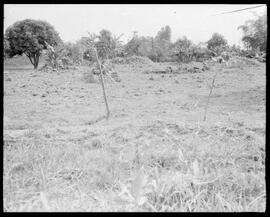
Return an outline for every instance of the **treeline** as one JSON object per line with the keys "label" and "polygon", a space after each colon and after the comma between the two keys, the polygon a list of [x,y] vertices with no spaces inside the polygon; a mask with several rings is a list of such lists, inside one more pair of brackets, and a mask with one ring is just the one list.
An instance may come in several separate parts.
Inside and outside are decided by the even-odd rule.
{"label": "treeline", "polygon": [[70,58],[74,60],[83,59],[90,61],[96,59],[91,48],[89,48],[89,42],[95,39],[95,44],[97,48],[99,56],[104,59],[108,59],[116,57],[126,57],[135,55],[138,56],[145,56],[155,62],[164,62],[169,61],[188,62],[194,60],[203,60],[211,55],[220,55],[221,52],[225,50],[233,52],[241,52],[240,47],[234,46],[229,46],[226,39],[221,35],[215,32],[210,39],[205,43],[194,44],[193,42],[185,37],[179,38],[176,42],[172,42],[171,37],[172,30],[168,25],[160,29],[155,37],[138,36],[137,32],[133,32],[133,37],[125,45],[121,41],[121,36],[118,37],[114,35],[108,30],[102,30],[98,35],[92,34],[88,37],[83,37],[75,43],[68,43],[65,45],[69,51]]}
{"label": "treeline", "polygon": [[194,60],[201,61],[210,57],[219,55],[224,51],[229,52],[233,55],[245,55],[249,52],[250,53],[266,52],[267,36],[267,16],[265,14],[252,20],[248,20],[245,24],[239,27],[243,32],[243,36],[242,41],[246,49],[242,49],[237,45],[229,46],[226,39],[220,33],[214,33],[208,41],[201,43],[195,44],[185,36],[173,42],[171,39],[172,30],[168,25],[160,29],[157,33],[155,37],[150,37],[140,36],[134,31],[133,36],[125,45],[121,40],[122,35],[118,36],[113,35],[109,30],[103,30],[96,34],[90,34],[86,37],[83,37],[75,43],[63,43],[54,27],[48,23],[43,21],[38,21],[29,19],[17,22],[7,29],[4,36],[4,57],[11,57],[24,54],[28,57],[36,69],[39,58],[43,50],[48,48],[47,43],[54,47],[59,59],[64,58],[72,64],[80,64],[84,61],[92,61],[94,58],[94,54],[90,44],[96,46],[100,59],[108,59],[116,57],[125,57],[134,55],[141,56],[145,56],[156,62],[172,61],[187,62]]}

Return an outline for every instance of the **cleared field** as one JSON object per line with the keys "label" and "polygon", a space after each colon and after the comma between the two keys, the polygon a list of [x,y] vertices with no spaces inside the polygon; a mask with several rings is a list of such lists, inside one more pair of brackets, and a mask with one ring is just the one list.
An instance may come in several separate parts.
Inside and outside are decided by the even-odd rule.
{"label": "cleared field", "polygon": [[[176,63],[144,64],[115,64],[115,69],[122,81],[115,84],[106,79],[106,87],[111,115],[109,121],[104,118],[106,112],[100,83],[86,83],[83,74],[89,70],[86,66],[75,70],[53,73],[32,70],[30,66],[5,64],[4,85],[4,160],[3,189],[4,210],[9,211],[231,211],[235,212],[250,211],[266,211],[265,162],[265,122],[266,118],[265,105],[266,71],[265,64],[245,59],[241,63],[228,66],[221,64],[215,64],[202,73],[186,73],[182,72],[171,74],[147,74],[146,71],[154,67],[168,66],[177,67]],[[218,73],[207,113],[207,120],[203,122],[204,109],[213,77],[217,70]]]}

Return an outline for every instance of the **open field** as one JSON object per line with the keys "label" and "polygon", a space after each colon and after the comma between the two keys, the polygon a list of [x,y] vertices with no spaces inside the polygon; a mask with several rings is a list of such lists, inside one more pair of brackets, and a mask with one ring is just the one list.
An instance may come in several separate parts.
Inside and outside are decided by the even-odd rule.
{"label": "open field", "polygon": [[[266,69],[264,63],[244,59],[241,63],[228,66],[221,64],[212,64],[210,69],[200,73],[186,73],[180,69],[179,73],[157,74],[144,73],[154,67],[169,66],[178,67],[176,63],[143,64],[114,64],[115,69],[122,81],[113,84],[109,79],[105,83],[111,115],[108,121],[104,117],[106,112],[100,83],[86,83],[82,74],[89,71],[89,67],[81,67],[77,70],[49,73],[33,70],[31,66],[9,62],[5,67],[4,82],[4,158],[3,195],[5,211],[191,211],[231,211],[235,212],[248,211],[266,211],[265,162],[265,126],[266,116],[265,107]],[[204,110],[213,76],[218,71],[207,114],[207,121],[203,121]]]}

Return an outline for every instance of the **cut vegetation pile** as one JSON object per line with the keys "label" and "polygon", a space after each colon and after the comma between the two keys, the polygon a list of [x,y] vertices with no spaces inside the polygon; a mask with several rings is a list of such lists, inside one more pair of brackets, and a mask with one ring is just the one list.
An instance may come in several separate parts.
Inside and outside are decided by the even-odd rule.
{"label": "cut vegetation pile", "polygon": [[210,65],[209,67],[208,64],[204,63],[192,62],[191,64],[181,65],[179,68],[180,73],[201,73],[210,69]]}
{"label": "cut vegetation pile", "polygon": [[116,64],[139,64],[150,65],[154,63],[147,57],[137,56],[132,56],[130,57],[117,57],[111,60],[110,62]]}
{"label": "cut vegetation pile", "polygon": [[234,56],[230,58],[227,63],[227,67],[230,68],[242,68],[247,66],[251,67],[255,66],[259,66],[260,63],[255,59],[254,59],[243,57]]}
{"label": "cut vegetation pile", "polygon": [[170,73],[175,74],[194,73],[201,73],[210,69],[210,68],[209,64],[203,63],[194,62],[187,64],[171,65],[167,65],[169,66],[157,64],[153,65],[154,66],[150,68],[145,71],[144,72],[144,73],[149,74],[172,74]]}

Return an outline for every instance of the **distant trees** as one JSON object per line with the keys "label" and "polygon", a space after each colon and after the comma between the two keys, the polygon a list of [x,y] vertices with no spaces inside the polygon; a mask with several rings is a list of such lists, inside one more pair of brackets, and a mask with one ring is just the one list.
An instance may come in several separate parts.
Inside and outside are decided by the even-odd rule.
{"label": "distant trees", "polygon": [[5,37],[7,42],[8,42],[9,46],[5,48],[5,53],[8,57],[12,57],[16,55],[20,55],[25,54],[29,59],[35,70],[38,66],[39,58],[43,49],[47,49],[46,48],[45,40],[49,44],[53,46],[57,45],[62,43],[62,41],[58,34],[52,25],[47,22],[38,20],[27,19],[25,20],[16,22],[12,26],[8,27],[5,33]]}
{"label": "distant trees", "polygon": [[[240,55],[242,51],[239,47],[233,46],[229,46],[224,36],[218,33],[214,33],[210,39],[206,43],[196,45],[185,36],[178,39],[173,43],[171,39],[172,33],[171,27],[167,25],[161,28],[154,37],[149,37],[139,36],[135,30],[132,38],[125,44],[120,41],[121,35],[117,37],[108,30],[104,29],[97,34],[91,34],[87,37],[83,37],[75,43],[63,43],[53,26],[44,21],[27,19],[22,21],[17,22],[11,26],[6,30],[3,43],[4,47],[4,58],[25,54],[36,69],[39,61],[39,57],[44,49],[48,49],[48,45],[53,47],[55,54],[48,59],[55,59],[50,62],[69,62],[69,64],[81,64],[83,60],[91,61],[95,60],[95,54],[92,45],[95,45],[99,58],[104,60],[120,56],[120,57],[136,55],[139,56],[145,56],[156,62],[170,61],[189,62],[193,60],[198,61],[202,61],[216,55],[221,55],[224,50]],[[266,51],[267,31],[266,14],[262,16],[257,16],[257,19],[248,21],[243,25],[238,28],[243,30],[244,35],[242,39],[247,48],[253,50]]]}
{"label": "distant trees", "polygon": [[125,53],[130,56],[134,55],[141,56],[146,56],[152,59],[153,57],[154,59],[154,53],[152,45],[153,37],[140,37],[136,34],[138,33],[134,31],[132,39],[124,46],[125,48]]}
{"label": "distant trees", "polygon": [[207,41],[207,48],[212,51],[213,51],[219,55],[224,49],[227,45],[227,40],[222,35],[218,33],[214,33],[211,38]]}
{"label": "distant trees", "polygon": [[169,57],[171,41],[171,28],[168,26],[164,26],[166,27],[162,27],[155,37],[139,37],[136,31],[133,33],[133,37],[132,38],[125,46],[125,52],[129,55],[147,56],[148,57],[152,60],[157,62],[162,61],[164,61]]}
{"label": "distant trees", "polygon": [[233,45],[228,47],[230,48],[228,49],[231,54],[234,55],[238,56],[242,54],[242,50],[240,46],[236,46],[234,43]]}
{"label": "distant trees", "polygon": [[66,45],[65,43],[66,54],[68,58],[70,58],[71,61],[75,64],[80,64],[82,62],[83,58],[83,53],[84,49],[82,45],[81,47],[81,44],[77,43],[71,44],[73,43],[67,43]]}
{"label": "distant trees", "polygon": [[82,43],[80,44],[84,45],[85,50],[84,48],[83,58],[86,59],[91,60],[94,58],[94,54],[92,49],[91,48],[90,44],[95,45],[98,55],[101,59],[109,59],[121,54],[123,51],[123,47],[121,42],[120,39],[122,35],[121,35],[117,37],[114,35],[108,30],[102,29],[98,35],[94,34],[91,34],[87,37],[82,37],[80,41],[77,43]]}
{"label": "distant trees", "polygon": [[237,28],[242,30],[244,35],[242,39],[243,42],[245,46],[248,50],[253,50],[262,51],[266,52],[267,42],[267,18],[266,13],[254,19],[246,21],[247,22],[243,25],[242,25]]}
{"label": "distant trees", "polygon": [[196,61],[200,61],[200,62],[210,58],[216,55],[216,53],[210,50],[206,47],[200,46],[201,45],[197,45],[192,48],[192,58],[196,60]]}
{"label": "distant trees", "polygon": [[139,49],[141,45],[142,47],[142,43],[141,40],[137,34],[137,33],[135,30],[133,33],[133,36],[131,40],[129,41],[128,42],[125,46],[125,50],[128,55],[135,55],[139,56],[140,55],[139,53]]}
{"label": "distant trees", "polygon": [[177,61],[182,62],[190,62],[192,60],[193,54],[192,56],[193,45],[191,41],[192,40],[187,39],[187,38],[185,35],[182,39],[178,39],[175,43],[172,44],[173,56],[174,54],[177,58]]}
{"label": "distant trees", "polygon": [[171,42],[171,29],[168,25],[166,26],[161,28],[161,29],[157,34],[154,41],[154,52],[156,53],[157,61],[165,61],[169,55],[169,49]]}
{"label": "distant trees", "polygon": [[154,61],[157,61],[155,60],[156,56],[154,44],[154,38],[152,37],[144,37],[144,36],[140,38],[140,42],[139,53],[141,56],[146,56]]}
{"label": "distant trees", "polygon": [[[83,61],[84,60],[92,61],[95,57],[95,55],[92,49],[90,49],[89,44],[89,42],[92,40],[88,37],[81,37],[80,40],[79,39],[76,43],[78,47],[79,46],[81,49]],[[94,38],[96,38],[96,35],[93,35]]]}
{"label": "distant trees", "polygon": [[111,57],[114,49],[115,49],[116,45],[116,42],[115,42],[111,32],[108,30],[102,29],[97,37],[98,41],[97,40],[96,45],[99,57],[103,58],[107,58],[107,59]]}

